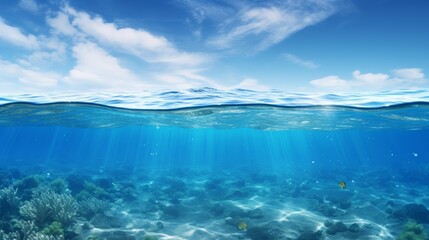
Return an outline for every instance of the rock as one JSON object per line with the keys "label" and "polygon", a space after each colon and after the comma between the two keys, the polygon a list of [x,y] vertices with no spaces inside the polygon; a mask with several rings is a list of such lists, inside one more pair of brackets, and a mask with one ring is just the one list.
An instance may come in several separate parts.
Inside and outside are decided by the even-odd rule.
{"label": "rock", "polygon": [[412,203],[406,205],[400,209],[396,211],[393,212],[393,217],[403,219],[409,218],[414,220],[418,223],[429,223],[429,211],[425,206],[421,204]]}
{"label": "rock", "polygon": [[95,180],[95,184],[100,187],[106,190],[112,188],[113,186],[113,179],[109,178],[99,178]]}
{"label": "rock", "polygon": [[71,228],[69,229],[64,231],[64,238],[67,239],[72,239],[76,238],[76,237],[81,235],[83,231],[83,226],[79,225],[81,224],[76,224]]}
{"label": "rock", "polygon": [[356,233],[360,231],[360,228],[358,224],[356,223],[351,224],[348,228],[348,231]]}
{"label": "rock", "polygon": [[284,239],[283,235],[281,234],[280,230],[267,227],[263,227],[255,226],[256,227],[249,228],[246,233],[246,236],[251,239],[260,240],[266,239],[273,240],[277,240]]}
{"label": "rock", "polygon": [[393,214],[393,208],[389,206],[387,208],[386,206],[385,212],[388,214]]}
{"label": "rock", "polygon": [[94,227],[95,226],[90,223],[86,222],[82,225],[82,229],[93,229]]}
{"label": "rock", "polygon": [[351,201],[343,201],[345,202],[341,202],[337,203],[337,206],[340,208],[345,210],[346,209],[350,208],[352,204]]}
{"label": "rock", "polygon": [[334,225],[334,224],[333,220],[329,219],[328,219],[324,222],[324,226],[327,227],[329,227],[333,225]]}
{"label": "rock", "polygon": [[297,239],[298,240],[318,240],[322,238],[322,232],[320,229],[319,231],[313,232],[310,231],[302,233]]}
{"label": "rock", "polygon": [[338,222],[333,226],[336,226],[337,230],[337,232],[343,232],[347,231],[347,226],[342,222]]}
{"label": "rock", "polygon": [[327,228],[326,233],[331,235],[335,235],[336,233],[343,232],[347,231],[347,227],[344,223],[340,222],[338,222],[334,224]]}
{"label": "rock", "polygon": [[159,221],[159,222],[156,223],[156,225],[158,229],[158,230],[162,230],[164,228],[164,224],[163,223]]}
{"label": "rock", "polygon": [[317,210],[327,217],[336,217],[341,215],[343,213],[340,210],[334,207],[328,205],[328,204],[322,203],[324,204],[320,204],[317,206]]}
{"label": "rock", "polygon": [[111,216],[107,216],[103,214],[97,214],[92,218],[90,222],[94,227],[99,228],[114,228],[121,227],[121,224],[118,218]]}
{"label": "rock", "polygon": [[165,206],[163,209],[163,216],[169,219],[176,219],[185,216],[188,211],[182,204],[176,204],[178,205],[173,205]]}

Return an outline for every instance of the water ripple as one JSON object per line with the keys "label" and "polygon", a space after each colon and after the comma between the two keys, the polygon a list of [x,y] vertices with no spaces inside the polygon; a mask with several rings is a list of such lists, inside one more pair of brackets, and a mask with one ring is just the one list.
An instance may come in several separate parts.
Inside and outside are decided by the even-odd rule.
{"label": "water ripple", "polygon": [[277,90],[259,91],[242,89],[228,90],[222,90],[211,88],[198,88],[200,89],[179,90],[167,90],[161,91],[149,90],[140,92],[106,93],[57,93],[35,94],[26,94],[4,95],[0,97],[0,104],[4,104],[16,102],[46,103],[59,102],[81,102],[94,103],[114,107],[137,109],[175,109],[180,108],[237,104],[235,105],[252,104],[267,104],[281,106],[302,106],[325,105],[334,105],[358,107],[373,108],[388,106],[404,103],[429,101],[429,89],[404,90],[377,92],[372,93],[326,94],[283,92]]}

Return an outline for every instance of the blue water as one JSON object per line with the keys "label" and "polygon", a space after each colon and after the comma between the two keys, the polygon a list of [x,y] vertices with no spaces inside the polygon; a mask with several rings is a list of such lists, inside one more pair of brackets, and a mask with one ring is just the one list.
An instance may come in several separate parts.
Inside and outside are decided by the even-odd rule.
{"label": "blue water", "polygon": [[[80,94],[12,95],[0,97],[0,167],[7,170],[18,169],[24,177],[34,174],[45,176],[47,183],[52,175],[65,179],[71,175],[81,175],[93,180],[105,178],[135,182],[138,203],[146,202],[148,195],[169,194],[161,179],[168,178],[172,181],[183,181],[188,188],[185,192],[175,193],[181,202],[174,202],[168,197],[159,197],[159,201],[180,208],[189,206],[186,201],[196,198],[195,192],[204,189],[210,195],[194,207],[198,213],[206,212],[214,204],[232,204],[243,211],[259,209],[266,215],[262,218],[232,214],[200,216],[196,213],[191,216],[172,218],[163,207],[159,207],[157,216],[134,216],[141,221],[162,222],[167,227],[157,230],[134,226],[159,239],[273,239],[298,239],[308,233],[315,233],[314,239],[396,239],[401,233],[408,217],[427,227],[425,211],[419,209],[420,218],[403,213],[406,204],[422,204],[429,207],[428,185],[429,181],[429,90],[414,90],[360,94],[303,94],[274,91],[260,92],[240,89],[227,91],[204,88],[185,91],[150,91],[139,93],[107,94]],[[360,231],[330,232],[328,221],[359,224]],[[214,179],[224,182],[222,194],[206,185]],[[230,221],[244,221],[248,226],[247,231],[241,231]],[[352,206],[344,207],[329,197],[337,196]],[[132,209],[136,202],[116,206],[124,211]],[[347,189],[341,189],[338,185],[338,181],[346,181]],[[227,184],[239,181],[245,182],[243,186]],[[242,195],[231,197],[238,190]],[[123,225],[122,230],[133,229]],[[97,233],[91,230],[85,236]],[[331,215],[328,210],[339,211]],[[121,239],[110,236],[105,239]],[[114,196],[110,201],[117,204]],[[151,187],[152,183],[162,182]],[[194,231],[203,228],[203,232]]]}

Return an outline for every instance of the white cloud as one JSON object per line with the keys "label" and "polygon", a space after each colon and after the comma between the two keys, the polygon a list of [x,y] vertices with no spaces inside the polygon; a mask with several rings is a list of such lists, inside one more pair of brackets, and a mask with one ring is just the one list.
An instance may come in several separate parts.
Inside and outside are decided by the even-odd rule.
{"label": "white cloud", "polygon": [[220,34],[212,38],[208,43],[219,48],[226,49],[230,48],[233,49],[243,45],[248,49],[260,51],[280,42],[294,33],[324,20],[331,15],[336,12],[335,1],[307,0],[298,1],[288,0],[275,5],[267,6],[249,7],[241,10],[234,16],[223,23]]}
{"label": "white cloud", "polygon": [[59,12],[56,16],[52,18],[50,17],[47,18],[47,23],[57,32],[66,35],[73,35],[75,34],[77,30],[71,25],[70,21],[69,16],[62,12]]}
{"label": "white cloud", "polygon": [[181,6],[185,5],[190,9],[192,16],[198,24],[201,24],[205,19],[209,19],[218,21],[227,19],[237,12],[239,8],[246,7],[238,1],[219,1],[213,2],[215,1],[187,0],[181,0],[176,2]]}
{"label": "white cloud", "polygon": [[271,88],[267,86],[259,83],[259,82],[257,79],[249,78],[246,79],[245,79],[238,84],[231,87],[229,88],[232,89],[241,89],[258,90],[262,91],[266,90],[268,90]]}
{"label": "white cloud", "polygon": [[145,85],[137,76],[128,69],[122,66],[121,65],[118,59],[110,55],[104,50],[93,43],[87,42],[89,43],[81,43],[73,47],[73,54],[77,61],[76,65],[63,80],[71,87],[79,89],[97,89],[101,88],[106,89],[119,89],[123,90],[129,88],[134,90],[143,89]]}
{"label": "white cloud", "polygon": [[19,6],[25,10],[32,12],[37,12],[39,8],[35,0],[20,0],[19,5]]}
{"label": "white cloud", "polygon": [[424,78],[423,70],[416,68],[410,69],[397,69],[393,71],[396,76],[392,76],[382,73],[367,73],[363,74],[357,70],[352,73],[354,79],[346,80],[336,76],[330,76],[310,81],[310,84],[319,89],[317,90],[340,91],[371,91],[390,90],[412,88],[420,87],[427,82]]}
{"label": "white cloud", "polygon": [[352,86],[353,85],[351,81],[341,79],[340,77],[336,76],[330,76],[326,77],[310,81],[311,84],[316,87],[321,88],[337,90],[349,90]]}
{"label": "white cloud", "polygon": [[38,42],[37,38],[33,35],[30,34],[28,35],[23,34],[20,29],[6,24],[2,18],[0,18],[0,40],[3,40],[8,42],[14,45],[30,49],[33,49],[38,47]]}
{"label": "white cloud", "polygon": [[0,60],[0,89],[3,91],[13,91],[17,89],[21,91],[43,89],[54,89],[58,84],[61,77],[59,74],[53,72],[43,71],[35,69],[30,69],[17,64],[6,61]]}
{"label": "white cloud", "polygon": [[320,67],[319,66],[319,65],[312,61],[308,60],[304,60],[295,55],[288,53],[283,54],[283,55],[286,59],[287,60],[292,63],[302,66],[306,68],[312,69]]}
{"label": "white cloud", "polygon": [[[162,63],[180,65],[189,65],[193,66],[202,64],[212,60],[209,56],[199,53],[194,53],[179,51],[172,43],[162,36],[157,36],[145,30],[130,28],[121,28],[112,23],[105,22],[101,17],[91,17],[88,13],[78,11],[68,6],[65,9],[65,13],[70,16],[72,25],[77,28],[85,34],[101,43],[126,53],[131,54],[151,63]],[[67,20],[62,15],[59,20],[58,16],[51,24],[55,26],[59,31],[69,33],[73,32],[67,24]]]}
{"label": "white cloud", "polygon": [[355,85],[361,85],[374,87],[379,88],[389,84],[389,80],[390,76],[388,74],[376,73],[378,74],[370,73],[363,74],[359,71],[357,70],[353,72],[353,76],[355,80]]}
{"label": "white cloud", "polygon": [[66,49],[67,46],[65,42],[55,37],[40,37],[40,42],[43,42],[43,48],[34,51],[24,58],[20,59],[18,62],[22,65],[26,66],[49,67],[54,65],[58,63],[64,63],[67,58]]}
{"label": "white cloud", "polygon": [[205,69],[191,68],[186,69],[172,69],[162,72],[157,72],[153,74],[153,78],[159,81],[162,86],[170,88],[173,84],[175,88],[185,89],[189,88],[208,87],[206,86],[217,88],[223,87],[210,79],[201,74]]}
{"label": "white cloud", "polygon": [[425,76],[422,69],[418,68],[407,68],[403,69],[396,69],[392,71],[395,76],[399,78],[408,79],[424,79]]}

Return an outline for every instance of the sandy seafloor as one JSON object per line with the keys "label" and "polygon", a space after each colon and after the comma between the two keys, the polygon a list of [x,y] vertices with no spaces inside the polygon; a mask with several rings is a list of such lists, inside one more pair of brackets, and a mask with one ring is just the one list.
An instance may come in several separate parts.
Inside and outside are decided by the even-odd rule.
{"label": "sandy seafloor", "polygon": [[[1,188],[12,185],[17,187],[21,207],[31,199],[31,192],[46,187],[71,195],[79,202],[83,195],[103,200],[109,203],[105,209],[97,213],[89,214],[79,210],[65,229],[65,239],[169,239],[208,240],[223,239],[227,240],[242,239],[257,240],[296,239],[397,239],[400,234],[407,219],[414,219],[428,230],[429,215],[421,205],[429,206],[428,187],[419,183],[428,177],[419,170],[395,173],[382,170],[353,173],[346,169],[340,172],[325,171],[309,174],[304,171],[291,175],[263,173],[244,170],[166,170],[90,170],[80,169],[56,170],[37,167],[30,170],[1,169]],[[6,232],[19,231],[11,222],[24,218],[17,209],[8,211],[3,201],[1,211],[2,229]],[[66,189],[60,190],[51,183],[59,179],[64,181]],[[338,176],[344,176],[347,186],[344,190],[338,186]],[[25,179],[37,177],[37,184],[25,184]],[[239,228],[240,223],[245,223],[247,229]],[[40,230],[49,223],[35,229]],[[409,176],[413,176],[412,182]]]}

